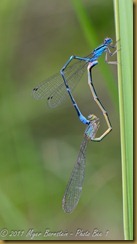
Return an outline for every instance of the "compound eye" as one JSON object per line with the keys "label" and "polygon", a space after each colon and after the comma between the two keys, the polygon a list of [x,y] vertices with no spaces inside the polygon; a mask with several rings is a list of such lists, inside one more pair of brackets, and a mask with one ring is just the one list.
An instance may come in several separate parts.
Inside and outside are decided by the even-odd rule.
{"label": "compound eye", "polygon": [[108,44],[112,43],[112,39],[107,37],[107,38],[104,39],[104,44]]}
{"label": "compound eye", "polygon": [[107,43],[109,39],[110,38],[105,38],[104,41],[104,43]]}

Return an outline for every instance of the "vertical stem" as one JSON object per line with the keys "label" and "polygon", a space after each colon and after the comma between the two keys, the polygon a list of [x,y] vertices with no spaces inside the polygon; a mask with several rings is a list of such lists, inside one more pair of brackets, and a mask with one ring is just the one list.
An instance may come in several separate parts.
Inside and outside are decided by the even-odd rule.
{"label": "vertical stem", "polygon": [[120,40],[120,52],[118,52],[118,78],[119,100],[120,122],[121,144],[122,169],[122,180],[123,202],[123,216],[124,232],[125,240],[133,240],[133,4],[131,0],[126,1],[124,0],[114,0],[115,21],[116,27],[116,36],[117,40]]}

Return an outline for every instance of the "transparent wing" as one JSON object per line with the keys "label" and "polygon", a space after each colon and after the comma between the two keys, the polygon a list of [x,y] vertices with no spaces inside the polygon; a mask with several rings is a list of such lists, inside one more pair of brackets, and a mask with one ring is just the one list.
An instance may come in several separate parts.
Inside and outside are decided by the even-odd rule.
{"label": "transparent wing", "polygon": [[[37,86],[33,89],[33,94],[35,99],[47,99],[49,107],[54,108],[61,104],[68,96],[64,82],[62,77],[60,73],[57,73],[57,74],[42,82]],[[84,67],[88,64],[79,60],[74,60],[73,64],[68,66],[64,72],[65,76],[66,79],[71,90],[72,91],[77,84],[80,79],[81,79],[83,74],[86,69],[86,67]]]}
{"label": "transparent wing", "polygon": [[91,121],[89,125],[87,126],[85,131],[84,134],[85,135],[80,147],[80,150],[77,159],[76,163],[73,170],[67,186],[66,189],[62,202],[62,206],[65,212],[67,213],[71,213],[77,205],[80,198],[81,193],[84,179],[85,168],[86,158],[86,152],[87,144],[88,140],[92,140],[95,136],[99,127],[99,120],[95,115],[91,115],[90,120],[91,118]]}
{"label": "transparent wing", "polygon": [[78,203],[81,193],[83,184],[85,169],[85,164],[86,160],[85,156],[87,145],[88,140],[86,136],[85,136],[81,144],[80,149],[78,156],[77,161],[75,165],[68,183],[62,202],[62,206],[65,212],[67,213],[71,213]]}

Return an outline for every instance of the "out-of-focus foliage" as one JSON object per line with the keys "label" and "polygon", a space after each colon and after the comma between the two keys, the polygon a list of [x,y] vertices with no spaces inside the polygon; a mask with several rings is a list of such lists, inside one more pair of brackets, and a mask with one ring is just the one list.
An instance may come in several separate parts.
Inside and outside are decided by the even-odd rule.
{"label": "out-of-focus foliage", "polygon": [[[112,239],[123,239],[122,216],[121,175],[119,129],[119,120],[118,111],[113,103],[109,92],[106,88],[104,77],[100,72],[104,57],[99,60],[99,65],[94,69],[93,78],[98,94],[109,114],[114,130],[100,143],[89,143],[87,153],[87,161],[85,179],[82,195],[76,210],[70,215],[64,213],[61,207],[61,202],[69,176],[76,160],[78,152],[85,128],[79,121],[69,99],[66,103],[55,110],[49,110],[45,103],[34,100],[31,91],[36,84],[58,71],[72,54],[84,56],[91,52],[71,1],[38,0],[0,0],[0,82],[1,86],[0,93],[0,228],[7,228],[11,234],[11,230],[24,230],[22,235],[7,235],[2,239],[30,239],[28,229],[43,233],[37,239],[62,239],[93,239],[97,240]],[[95,1],[83,0],[83,3],[92,24],[101,43],[106,36],[112,37],[115,42],[113,7],[112,1],[102,0]],[[96,114],[101,120],[100,134],[106,127],[103,117],[92,98],[87,83],[86,73],[85,75],[74,93],[74,95],[85,117],[90,113]],[[102,236],[95,237],[75,235],[77,229],[88,230],[91,234],[95,228],[102,232]],[[68,237],[50,237],[43,234],[47,228],[52,232],[68,231]],[[111,66],[110,70],[114,77],[116,87],[117,81],[116,67]]]}

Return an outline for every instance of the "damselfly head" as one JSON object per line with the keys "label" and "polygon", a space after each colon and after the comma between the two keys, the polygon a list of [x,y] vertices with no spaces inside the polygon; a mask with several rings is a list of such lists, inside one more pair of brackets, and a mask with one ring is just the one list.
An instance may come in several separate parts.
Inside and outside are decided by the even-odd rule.
{"label": "damselfly head", "polygon": [[108,37],[107,36],[104,40],[104,44],[107,44],[108,45],[114,41],[110,38]]}
{"label": "damselfly head", "polygon": [[98,121],[99,120],[96,115],[92,114],[90,114],[89,116],[88,114],[88,119],[91,121]]}
{"label": "damselfly head", "polygon": [[90,114],[88,117],[88,118],[90,121],[90,123],[87,127],[85,131],[85,133],[84,133],[87,138],[88,139],[92,140],[94,139],[97,132],[100,124],[99,122],[99,118],[96,118],[98,117],[93,114]]}

